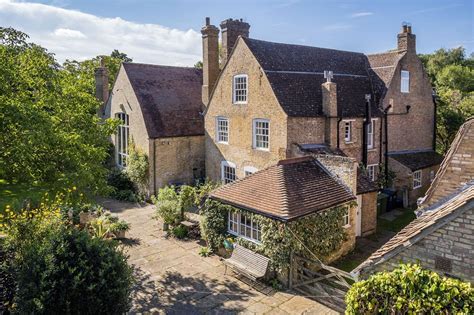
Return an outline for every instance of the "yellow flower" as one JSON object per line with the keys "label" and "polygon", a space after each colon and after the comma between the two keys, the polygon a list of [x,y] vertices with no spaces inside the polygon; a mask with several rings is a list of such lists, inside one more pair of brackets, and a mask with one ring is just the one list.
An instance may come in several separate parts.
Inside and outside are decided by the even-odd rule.
{"label": "yellow flower", "polygon": [[73,189],[75,191],[77,189],[76,186],[73,186],[72,190]]}

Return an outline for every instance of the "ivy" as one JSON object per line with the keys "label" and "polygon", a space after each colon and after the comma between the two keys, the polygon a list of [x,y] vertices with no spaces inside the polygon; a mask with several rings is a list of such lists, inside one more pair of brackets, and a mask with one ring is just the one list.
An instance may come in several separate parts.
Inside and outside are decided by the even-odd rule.
{"label": "ivy", "polygon": [[211,199],[207,199],[200,211],[202,217],[201,226],[201,234],[207,242],[210,249],[215,252],[222,244],[227,235],[227,220],[229,210],[242,213],[259,223],[262,232],[260,245],[242,238],[236,238],[239,244],[254,251],[270,258],[272,270],[281,271],[288,266],[291,252],[313,260],[315,255],[324,262],[336,250],[340,247],[347,238],[346,232],[342,226],[343,217],[348,205],[336,207],[320,212],[286,223],[236,208]]}

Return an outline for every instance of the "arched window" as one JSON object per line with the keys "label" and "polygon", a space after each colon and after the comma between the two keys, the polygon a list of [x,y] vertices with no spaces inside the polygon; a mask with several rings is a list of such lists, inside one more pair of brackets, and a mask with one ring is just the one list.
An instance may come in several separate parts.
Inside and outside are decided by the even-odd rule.
{"label": "arched window", "polygon": [[116,158],[118,166],[123,167],[127,166],[128,151],[129,139],[129,116],[125,113],[116,113],[115,118],[121,119],[121,123],[118,127],[115,144],[116,146]]}

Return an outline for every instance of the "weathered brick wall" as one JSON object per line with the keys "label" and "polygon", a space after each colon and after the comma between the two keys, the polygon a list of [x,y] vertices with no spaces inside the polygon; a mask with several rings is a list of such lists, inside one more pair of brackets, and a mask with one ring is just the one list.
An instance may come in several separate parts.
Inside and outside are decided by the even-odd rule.
{"label": "weathered brick wall", "polygon": [[322,117],[288,117],[288,130],[287,135],[288,139],[287,142],[289,145],[297,143],[300,144],[323,144],[325,141],[325,128],[326,118]]}
{"label": "weathered brick wall", "polygon": [[378,196],[377,190],[373,192],[366,193],[360,195],[362,200],[361,215],[361,235],[366,236],[370,235],[376,232],[377,224],[377,194]]}
{"label": "weathered brick wall", "polygon": [[[242,40],[239,40],[232,57],[225,67],[216,87],[205,116],[206,144],[206,175],[211,179],[217,181],[221,179],[221,161],[229,161],[236,164],[236,177],[244,177],[244,166],[252,166],[259,170],[275,164],[281,159],[285,159],[287,155],[286,151],[287,145],[287,117],[274,95],[269,83],[251,52]],[[270,146],[269,151],[265,151],[253,149],[252,137],[253,133],[252,123],[255,118],[269,119],[270,123]],[[232,104],[232,94],[233,76],[239,74],[248,74],[248,104]],[[215,139],[216,129],[216,119],[219,115],[229,118],[229,144],[216,143]]]}
{"label": "weathered brick wall", "polygon": [[474,179],[474,119],[465,124],[466,131],[451,159],[447,166],[443,176],[439,180],[431,198],[428,204],[432,204],[458,189],[468,182]]}
{"label": "weathered brick wall", "polygon": [[[386,95],[383,100],[383,106],[386,107],[393,101],[392,109],[388,117],[388,151],[394,151],[424,149],[431,149],[433,141],[434,119],[434,105],[432,99],[432,88],[428,76],[424,70],[421,61],[414,52],[407,52],[398,65]],[[410,80],[409,93],[401,93],[400,88],[401,83],[400,80],[401,70],[408,70],[410,73]],[[407,104],[411,106],[409,114],[393,115],[398,114],[405,113]]]}
{"label": "weathered brick wall", "polygon": [[[149,159],[151,173],[155,169],[155,175],[156,183],[155,187],[150,188],[156,190],[172,183],[193,184],[196,178],[204,176],[205,159],[204,146],[204,136],[192,136],[190,137],[178,137],[155,139],[155,160],[152,158]],[[151,158],[153,155],[153,139],[150,145]],[[151,178],[151,185],[154,179]]]}
{"label": "weathered brick wall", "polygon": [[[407,263],[419,263],[424,267],[435,271],[441,274],[448,274],[474,283],[474,207],[465,212],[449,223],[433,232],[420,241],[409,247],[385,262],[376,266],[372,272],[376,272],[386,270],[393,270],[401,261]],[[439,260],[438,256],[449,260],[451,264],[451,270],[441,270],[437,268],[435,260]],[[369,274],[364,274],[365,278]]]}

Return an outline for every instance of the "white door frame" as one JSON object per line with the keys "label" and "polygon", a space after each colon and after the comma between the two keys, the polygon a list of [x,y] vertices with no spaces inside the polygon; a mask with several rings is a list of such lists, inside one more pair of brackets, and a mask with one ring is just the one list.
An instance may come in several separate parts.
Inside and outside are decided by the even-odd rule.
{"label": "white door frame", "polygon": [[356,227],[355,231],[356,235],[357,236],[361,236],[361,230],[362,212],[362,195],[357,195],[357,202],[356,219],[355,221]]}

